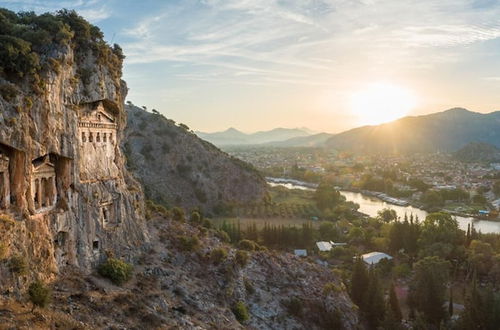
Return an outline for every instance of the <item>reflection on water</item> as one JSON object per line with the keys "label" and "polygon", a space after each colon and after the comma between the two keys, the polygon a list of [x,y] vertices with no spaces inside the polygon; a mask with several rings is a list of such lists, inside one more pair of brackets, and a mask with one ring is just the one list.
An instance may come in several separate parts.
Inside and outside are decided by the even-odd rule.
{"label": "reflection on water", "polygon": [[287,187],[285,188],[292,189],[307,190],[314,191],[315,189],[310,188],[303,186],[297,185],[290,183],[282,183],[268,182],[269,185],[273,187],[280,186]]}
{"label": "reflection on water", "polygon": [[[389,208],[395,210],[399,217],[404,218],[405,214],[409,216],[412,214],[418,217],[421,221],[424,220],[428,213],[424,210],[410,206],[400,206],[386,203],[386,202],[373,197],[364,195],[360,193],[341,191],[341,194],[345,196],[347,200],[354,202],[360,205],[359,211],[373,217],[377,215],[378,211],[384,208]],[[480,220],[475,220],[474,218],[470,218],[455,216],[461,229],[466,230],[468,225],[473,222],[476,230],[486,233],[500,233],[500,222]]]}
{"label": "reflection on water", "polygon": [[[386,203],[386,202],[374,197],[364,195],[360,193],[345,191],[340,191],[343,196],[345,196],[348,201],[354,202],[360,205],[359,211],[372,217],[375,217],[379,211],[385,208],[389,208],[395,210],[399,217],[404,218],[406,213],[409,217],[411,213],[422,221],[424,220],[428,213],[424,210],[410,206],[400,206]],[[500,222],[481,220],[476,220],[472,218],[468,218],[456,216],[458,222],[461,229],[466,230],[468,225],[473,222],[476,230],[486,233],[500,233]],[[291,183],[272,183],[268,182],[271,186],[275,186],[279,185],[291,189],[314,190],[302,186]]]}

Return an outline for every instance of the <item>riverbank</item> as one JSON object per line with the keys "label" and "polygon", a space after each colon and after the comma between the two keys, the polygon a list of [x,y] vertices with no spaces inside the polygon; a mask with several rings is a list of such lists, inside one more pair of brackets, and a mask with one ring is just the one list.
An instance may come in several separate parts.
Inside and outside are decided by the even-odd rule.
{"label": "riverbank", "polygon": [[[409,200],[392,197],[382,192],[340,187],[337,186],[336,189],[340,191],[345,191],[349,192],[360,193],[366,196],[377,198],[389,204],[399,206],[410,206],[424,210],[429,213],[439,211],[445,212],[455,216],[467,218],[473,218],[477,220],[500,222],[500,218],[481,217],[476,214],[473,214],[456,211],[443,208],[439,210],[433,210],[427,209],[420,203]],[[293,179],[285,178],[266,177],[267,181],[276,185],[283,185],[290,189],[302,189],[299,187],[310,189],[316,189],[318,185],[316,184]]]}
{"label": "riverbank", "polygon": [[[419,205],[417,206],[410,203],[405,206],[398,205],[385,201],[374,195],[367,195],[360,191],[355,191],[351,189],[338,189],[341,187],[336,187],[347,200],[358,204],[360,207],[358,211],[371,217],[376,217],[378,212],[379,211],[385,208],[390,208],[396,211],[398,217],[403,218],[412,215],[420,220],[424,220],[429,213]],[[460,229],[467,230],[468,226],[473,224],[476,229],[484,233],[500,233],[500,222],[480,219],[473,217],[453,214],[459,223]],[[284,182],[282,183],[276,183],[270,182],[274,185],[282,185],[289,189],[300,189],[315,190],[301,185],[305,183],[298,180],[293,180],[294,183],[288,179],[284,179],[276,182]]]}

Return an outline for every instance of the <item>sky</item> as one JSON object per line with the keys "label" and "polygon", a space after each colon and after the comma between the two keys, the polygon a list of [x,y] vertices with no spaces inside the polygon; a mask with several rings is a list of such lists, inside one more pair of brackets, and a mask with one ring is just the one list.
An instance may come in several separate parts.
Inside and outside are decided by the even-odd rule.
{"label": "sky", "polygon": [[463,107],[476,112],[489,112],[500,109],[500,1],[494,0],[173,0],[62,0],[0,0],[0,6],[16,11],[33,10],[39,13],[65,8],[77,10],[81,15],[102,29],[108,42],[121,44],[125,54],[124,76],[129,88],[128,100],[137,105],[156,109],[168,117],[186,124],[192,129],[211,132],[234,127],[246,132],[283,127],[306,127],[315,131],[337,132],[365,124],[375,124],[406,115],[418,115],[441,111],[454,107]]}

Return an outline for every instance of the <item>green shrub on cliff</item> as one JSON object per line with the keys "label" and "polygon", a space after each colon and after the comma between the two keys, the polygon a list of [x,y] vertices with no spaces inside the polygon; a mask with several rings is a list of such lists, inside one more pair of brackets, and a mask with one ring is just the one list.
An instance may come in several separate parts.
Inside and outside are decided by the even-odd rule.
{"label": "green shrub on cliff", "polygon": [[47,287],[40,281],[36,281],[29,286],[28,292],[29,298],[33,305],[32,311],[37,307],[42,307],[40,308],[46,307],[49,303],[51,299],[51,290]]}
{"label": "green shrub on cliff", "polygon": [[186,236],[182,236],[179,238],[180,246],[182,250],[191,252],[196,250],[199,248],[200,244],[200,240],[195,236],[190,236],[192,237]]}
{"label": "green shrub on cliff", "polygon": [[183,222],[185,221],[185,215],[184,210],[178,207],[174,207],[172,210],[172,214],[173,220]]}
{"label": "green shrub on cliff", "polygon": [[241,323],[247,322],[246,321],[250,318],[247,307],[246,306],[243,301],[240,301],[236,303],[236,305],[232,308],[233,313],[238,321]]}
{"label": "green shrub on cliff", "polygon": [[98,273],[102,276],[111,280],[115,285],[121,285],[131,279],[133,271],[133,266],[121,260],[114,258],[108,258],[104,263],[100,265],[98,269]]}
{"label": "green shrub on cliff", "polygon": [[25,257],[24,257],[20,255],[15,255],[10,259],[9,264],[9,268],[12,273],[19,275],[25,275],[27,272],[28,268],[28,264]]}
{"label": "green shrub on cliff", "polygon": [[215,264],[219,264],[224,261],[227,257],[228,256],[228,252],[227,249],[220,247],[222,248],[215,248],[211,253],[211,258],[214,263]]}
{"label": "green shrub on cliff", "polygon": [[124,57],[122,49],[116,44],[111,47],[105,42],[103,34],[98,27],[91,24],[73,10],[64,9],[53,13],[46,13],[39,15],[33,12],[24,12],[16,13],[9,10],[0,8],[0,75],[13,82],[32,75],[33,88],[38,84],[44,71],[51,70],[57,72],[60,66],[56,63],[60,58],[52,57],[48,54],[56,54],[53,50],[58,48],[63,49],[69,45],[73,48],[76,61],[81,63],[91,52],[99,65],[106,65],[117,78],[121,73],[121,68]]}

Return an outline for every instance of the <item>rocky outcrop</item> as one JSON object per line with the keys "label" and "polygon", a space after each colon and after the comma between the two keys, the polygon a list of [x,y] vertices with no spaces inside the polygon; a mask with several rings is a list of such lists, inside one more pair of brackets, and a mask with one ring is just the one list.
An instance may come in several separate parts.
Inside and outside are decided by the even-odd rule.
{"label": "rocky outcrop", "polygon": [[6,260],[15,256],[26,261],[30,273],[11,282],[7,262],[0,265],[0,287],[6,288],[27,283],[30,277],[52,278],[68,265],[73,265],[84,271],[89,271],[109,253],[131,260],[148,239],[144,224],[143,196],[140,185],[126,172],[120,146],[126,119],[123,103],[127,90],[126,85],[121,79],[121,61],[107,45],[99,44],[108,56],[105,62],[93,48],[84,49],[73,42],[61,43],[54,42],[35,52],[43,69],[22,78],[12,79],[6,74],[0,76],[0,154],[4,168],[0,163],[0,212],[5,214],[0,221],[1,243],[7,246]]}
{"label": "rocky outcrop", "polygon": [[265,197],[266,191],[266,183],[259,173],[250,165],[231,157],[211,144],[198,138],[194,133],[157,113],[150,113],[138,107],[131,105],[127,105],[128,121],[124,143],[124,148],[127,158],[127,166],[144,186],[145,191],[148,198],[167,206],[181,206],[188,209],[198,208],[207,213],[223,211],[225,207],[235,204],[250,203],[258,201]]}
{"label": "rocky outcrop", "polygon": [[[80,328],[99,329],[117,328],[122,329],[326,329],[358,329],[357,307],[351,302],[339,277],[327,267],[316,264],[313,260],[303,259],[293,255],[268,251],[240,251],[220,241],[216,231],[171,220],[155,214],[148,222],[151,241],[151,249],[143,253],[135,267],[135,278],[122,287],[118,287],[106,280],[92,275],[82,276],[76,271],[67,272],[54,284],[54,298],[51,310],[40,311],[42,316],[33,316],[27,323],[33,325],[38,320],[45,320],[44,324],[38,324],[39,328],[52,328],[59,324],[60,328],[73,328],[78,324]],[[0,323],[7,327],[18,325],[26,313],[0,298],[0,305],[4,305],[0,318]],[[245,306],[249,316],[248,320],[239,322],[233,311],[237,303]],[[218,262],[212,256],[212,251],[220,249],[227,250],[227,256]],[[237,255],[243,252],[249,257],[246,263],[239,261]],[[184,244],[186,238],[197,240],[198,244],[188,245]]]}

